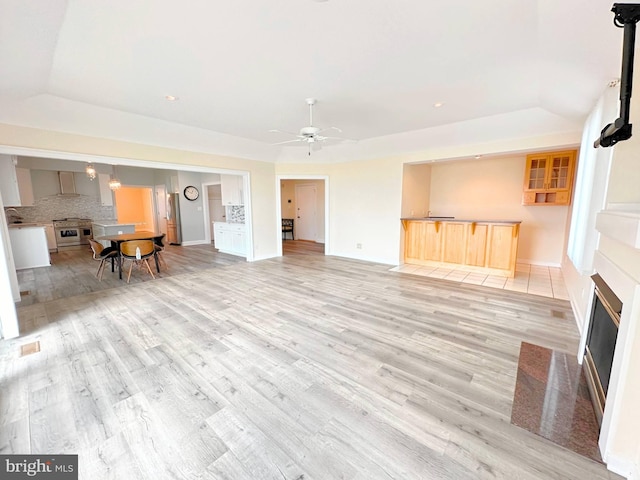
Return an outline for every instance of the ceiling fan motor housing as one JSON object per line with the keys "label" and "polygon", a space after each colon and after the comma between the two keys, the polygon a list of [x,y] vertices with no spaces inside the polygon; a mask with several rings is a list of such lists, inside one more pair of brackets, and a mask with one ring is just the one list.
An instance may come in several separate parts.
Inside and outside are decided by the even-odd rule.
{"label": "ceiling fan motor housing", "polygon": [[306,126],[308,127],[303,127],[300,131],[300,136],[311,137],[315,136],[320,132],[320,128],[312,126]]}

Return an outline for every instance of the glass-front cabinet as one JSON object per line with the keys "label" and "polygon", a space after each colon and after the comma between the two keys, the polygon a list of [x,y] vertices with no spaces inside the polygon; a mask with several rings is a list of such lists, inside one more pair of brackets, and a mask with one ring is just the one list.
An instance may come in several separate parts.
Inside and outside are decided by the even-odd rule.
{"label": "glass-front cabinet", "polygon": [[535,153],[527,156],[523,193],[522,205],[568,205],[571,200],[576,157],[576,150]]}

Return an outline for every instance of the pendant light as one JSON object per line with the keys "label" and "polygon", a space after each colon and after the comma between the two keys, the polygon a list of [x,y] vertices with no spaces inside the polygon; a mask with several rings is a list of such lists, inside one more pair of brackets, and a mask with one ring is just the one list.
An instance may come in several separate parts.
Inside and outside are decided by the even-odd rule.
{"label": "pendant light", "polygon": [[114,164],[114,173],[109,182],[109,188],[114,191],[119,189],[121,187],[121,183],[117,178],[116,166]]}
{"label": "pendant light", "polygon": [[86,171],[86,175],[93,181],[96,177],[96,170],[92,163],[87,163],[85,171]]}

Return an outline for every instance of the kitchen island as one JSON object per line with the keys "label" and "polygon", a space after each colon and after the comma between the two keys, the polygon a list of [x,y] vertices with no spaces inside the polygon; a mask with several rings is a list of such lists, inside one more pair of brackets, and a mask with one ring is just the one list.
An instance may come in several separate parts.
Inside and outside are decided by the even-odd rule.
{"label": "kitchen island", "polygon": [[9,236],[16,270],[41,267],[50,266],[50,258],[44,224],[31,223],[9,224],[8,226]]}
{"label": "kitchen island", "polygon": [[520,221],[508,220],[460,220],[452,218],[443,219],[441,218],[428,217],[424,218],[401,218],[405,233],[404,263],[431,266],[442,266],[463,265],[484,273],[514,277],[518,244]]}
{"label": "kitchen island", "polygon": [[[117,220],[98,220],[93,222],[92,227],[92,232],[94,238],[127,233],[135,233],[135,224],[131,223],[118,223]],[[105,247],[110,246],[110,242],[101,239],[100,243]]]}

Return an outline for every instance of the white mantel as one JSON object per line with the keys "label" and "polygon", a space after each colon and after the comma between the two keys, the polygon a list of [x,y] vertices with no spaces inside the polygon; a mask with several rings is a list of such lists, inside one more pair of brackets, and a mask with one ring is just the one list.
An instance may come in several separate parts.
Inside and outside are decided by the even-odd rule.
{"label": "white mantel", "polygon": [[[638,380],[640,353],[640,203],[610,203],[605,210],[599,212],[596,218],[596,228],[601,235],[599,249],[595,252],[594,267],[597,272],[620,299],[623,305],[607,398],[599,442],[601,451],[609,469],[623,475],[636,467],[628,462],[632,452],[625,451],[628,444],[635,445],[640,431],[640,416],[635,412],[640,404],[640,387]],[[583,332],[584,342],[589,329],[584,327]]]}

